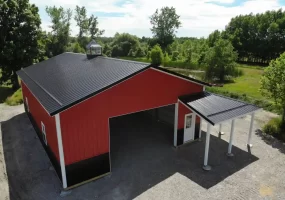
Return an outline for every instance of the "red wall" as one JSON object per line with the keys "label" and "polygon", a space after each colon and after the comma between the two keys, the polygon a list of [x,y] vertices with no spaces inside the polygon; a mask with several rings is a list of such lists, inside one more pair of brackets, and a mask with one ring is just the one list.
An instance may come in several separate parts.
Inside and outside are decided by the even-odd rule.
{"label": "red wall", "polygon": [[55,120],[55,118],[50,116],[45,110],[42,106],[30,91],[24,83],[25,82],[21,81],[24,102],[26,97],[28,98],[29,110],[35,121],[39,129],[41,130],[41,121],[44,123],[46,131],[47,142],[49,147],[56,157],[59,162],[59,156],[57,138]]}
{"label": "red wall", "polygon": [[109,152],[109,117],[117,116],[142,110],[150,109],[161,106],[177,103],[178,97],[182,95],[199,92],[203,90],[203,86],[171,76],[153,69],[149,69],[97,95],[67,110],[60,113],[61,123],[61,127],[65,161],[66,165]]}
{"label": "red wall", "polygon": [[[185,117],[186,114],[192,113],[192,111],[187,107],[183,104],[179,102],[178,107],[178,125],[177,129],[179,130],[180,129],[184,129]],[[200,118],[197,114],[196,117],[195,124],[200,123]]]}

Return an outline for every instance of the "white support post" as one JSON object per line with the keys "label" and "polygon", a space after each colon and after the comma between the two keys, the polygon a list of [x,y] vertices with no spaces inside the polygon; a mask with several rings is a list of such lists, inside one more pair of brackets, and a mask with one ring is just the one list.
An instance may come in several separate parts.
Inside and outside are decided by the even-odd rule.
{"label": "white support post", "polygon": [[206,172],[207,171],[211,170],[211,166],[208,165],[208,158],[209,148],[210,138],[211,126],[208,122],[207,127],[206,140],[205,144],[205,148],[204,163],[203,168]]}
{"label": "white support post", "polygon": [[202,126],[202,118],[200,116],[200,123],[199,136],[199,141],[203,141],[201,140]]}
{"label": "white support post", "polygon": [[229,140],[228,153],[226,154],[230,157],[234,156],[232,153],[232,144],[234,131],[235,121],[235,119],[233,119],[231,125],[230,142]]}
{"label": "white support post", "polygon": [[253,126],[255,113],[253,112],[251,115],[251,119],[249,131],[248,138],[247,146],[250,147],[252,147],[251,140],[253,130]]}
{"label": "white support post", "polygon": [[175,106],[175,111],[174,126],[174,140],[173,143],[174,141],[174,146],[177,147],[177,135],[178,121],[178,103],[176,103]]}
{"label": "white support post", "polygon": [[219,127],[219,135],[224,135],[224,132],[222,132],[222,124],[220,124]]}
{"label": "white support post", "polygon": [[59,154],[60,160],[61,172],[62,178],[63,188],[67,188],[67,184],[66,173],[65,167],[64,154],[63,149],[62,138],[61,131],[60,118],[59,114],[56,114],[55,116],[56,128],[58,144]]}

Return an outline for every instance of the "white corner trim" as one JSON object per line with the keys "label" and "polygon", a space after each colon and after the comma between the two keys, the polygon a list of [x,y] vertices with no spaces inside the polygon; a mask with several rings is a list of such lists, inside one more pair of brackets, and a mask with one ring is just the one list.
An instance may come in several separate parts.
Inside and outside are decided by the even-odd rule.
{"label": "white corner trim", "polygon": [[61,170],[62,178],[63,188],[67,188],[67,183],[65,167],[64,155],[62,139],[61,130],[60,119],[60,115],[58,114],[55,115],[56,128],[58,144],[59,153],[60,161]]}
{"label": "white corner trim", "polygon": [[176,103],[175,106],[175,111],[174,126],[174,140],[173,143],[174,141],[174,146],[177,147],[177,135],[178,121],[178,103]]}

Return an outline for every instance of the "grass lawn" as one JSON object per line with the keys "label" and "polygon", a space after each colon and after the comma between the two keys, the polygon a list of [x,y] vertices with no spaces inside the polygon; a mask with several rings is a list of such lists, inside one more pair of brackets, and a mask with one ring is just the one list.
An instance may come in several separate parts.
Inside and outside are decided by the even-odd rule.
{"label": "grass lawn", "polygon": [[[17,105],[22,103],[23,102],[22,97],[22,93],[21,89],[20,89],[14,93],[10,84],[6,85],[0,85],[0,103],[4,103],[4,102],[8,104],[9,105]],[[0,70],[0,78],[1,76],[1,68]]]}
{"label": "grass lawn", "polygon": [[[233,82],[227,83],[222,87],[217,87],[214,89],[221,91],[227,91],[235,93],[244,94],[245,94],[249,97],[251,97],[257,99],[266,99],[266,98],[262,96],[259,90],[260,86],[260,78],[263,73],[263,68],[259,67],[249,67],[242,65],[238,67],[240,68],[239,69],[243,70],[244,74],[243,76],[239,77],[233,79]],[[192,70],[175,68],[166,68],[168,69],[187,76],[191,75],[198,79],[202,80],[203,75],[204,74],[196,70]]]}
{"label": "grass lawn", "polygon": [[238,67],[243,70],[244,74],[243,76],[235,78],[233,83],[229,83],[225,84],[223,88],[219,88],[222,90],[225,90],[230,91],[236,93],[245,94],[250,97],[252,97],[258,99],[265,99],[267,98],[263,97],[259,90],[260,86],[260,79],[263,73],[263,69],[242,67]]}

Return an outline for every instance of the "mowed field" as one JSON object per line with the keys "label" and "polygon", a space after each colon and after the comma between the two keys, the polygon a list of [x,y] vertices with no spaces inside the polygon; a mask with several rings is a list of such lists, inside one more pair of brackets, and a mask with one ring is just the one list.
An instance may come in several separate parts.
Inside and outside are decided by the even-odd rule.
{"label": "mowed field", "polygon": [[[233,93],[242,94],[240,95],[245,94],[249,97],[256,99],[262,99],[266,100],[266,98],[262,96],[262,95],[259,89],[260,89],[260,79],[263,73],[264,69],[260,67],[253,67],[244,65],[240,65],[238,68],[242,70],[244,74],[242,76],[235,78],[231,81],[230,82],[223,85],[223,87],[215,87],[215,90],[232,92]],[[195,77],[193,78],[201,79],[202,75],[204,74],[196,70],[181,69],[175,68],[168,68],[169,70],[186,75],[191,75]]]}

